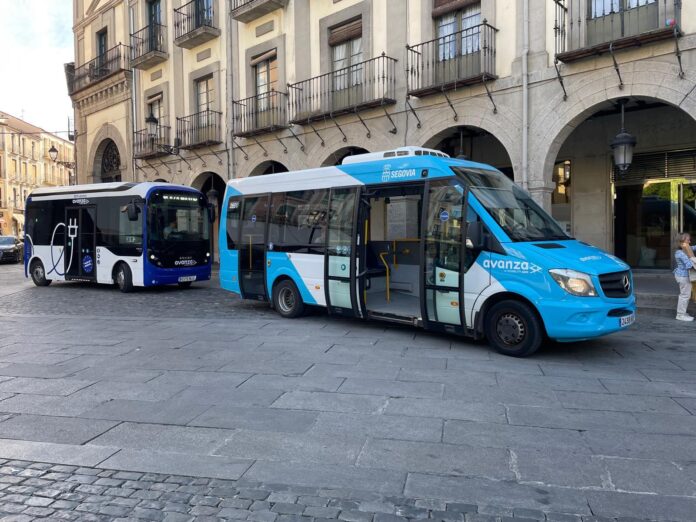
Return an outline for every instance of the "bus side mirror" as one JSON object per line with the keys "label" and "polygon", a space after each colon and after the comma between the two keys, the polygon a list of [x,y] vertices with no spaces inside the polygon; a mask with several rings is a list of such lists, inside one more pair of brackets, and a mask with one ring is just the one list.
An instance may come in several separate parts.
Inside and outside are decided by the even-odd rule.
{"label": "bus side mirror", "polygon": [[475,221],[477,222],[468,223],[466,233],[466,248],[473,250],[484,250],[486,245],[486,235],[482,221]]}
{"label": "bus side mirror", "polygon": [[140,210],[136,204],[134,203],[136,202],[131,202],[126,206],[126,210],[127,216],[130,221],[137,221],[139,217]]}
{"label": "bus side mirror", "polygon": [[216,218],[216,210],[213,204],[208,204],[207,208],[208,210],[208,215],[210,223],[212,224],[215,222]]}

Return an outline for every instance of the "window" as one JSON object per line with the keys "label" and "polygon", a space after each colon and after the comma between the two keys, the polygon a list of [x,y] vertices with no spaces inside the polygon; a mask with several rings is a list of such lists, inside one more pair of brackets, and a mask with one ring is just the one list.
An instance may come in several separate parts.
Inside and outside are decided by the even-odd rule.
{"label": "window", "polygon": [[33,141],[31,144],[31,159],[36,159],[35,152],[35,144]]}
{"label": "window", "polygon": [[591,0],[590,5],[590,18],[597,18],[627,10],[655,3],[657,0]]}
{"label": "window", "polygon": [[108,39],[107,36],[108,36],[106,28],[97,33],[97,47],[96,51],[98,57],[103,57],[107,50],[108,42],[107,44]]}
{"label": "window", "polygon": [[353,86],[360,85],[363,81],[362,19],[358,19],[331,29],[328,42],[331,47],[332,69],[334,73],[334,89],[341,90]]}
{"label": "window", "polygon": [[147,3],[148,17],[148,24],[151,26],[160,25],[162,20],[161,15],[161,4],[160,0],[151,0]]}
{"label": "window", "polygon": [[274,245],[274,250],[287,251],[306,251],[324,248],[328,209],[328,189],[291,192],[273,195],[269,231],[269,242]]}
{"label": "window", "polygon": [[237,249],[237,242],[239,234],[241,203],[241,199],[230,199],[229,203],[227,219],[227,245],[229,250],[233,250]]}
{"label": "window", "polygon": [[214,95],[213,76],[210,75],[203,78],[196,80],[195,84],[196,94],[196,106],[197,112],[202,112],[212,110],[214,101]]}
{"label": "window", "polygon": [[278,77],[278,72],[277,51],[274,49],[256,57],[250,61],[253,69],[255,81],[255,93],[257,97],[258,111],[268,110],[273,105],[273,99],[270,94],[277,89]]}
{"label": "window", "polygon": [[158,121],[161,126],[163,122],[162,120],[163,116],[162,107],[162,100],[163,96],[161,92],[157,94],[149,97],[147,101],[147,115],[153,115]]}
{"label": "window", "polygon": [[[459,55],[471,54],[480,51],[480,36],[481,8],[480,3],[475,3],[463,9],[445,14],[436,19],[436,30],[438,39],[438,57],[440,61],[451,59]],[[461,37],[456,36],[459,32]]]}

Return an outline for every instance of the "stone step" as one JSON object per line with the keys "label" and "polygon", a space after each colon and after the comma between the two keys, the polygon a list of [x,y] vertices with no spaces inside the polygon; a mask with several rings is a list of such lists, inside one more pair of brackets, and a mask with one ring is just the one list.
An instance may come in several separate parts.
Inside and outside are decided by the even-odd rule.
{"label": "stone step", "polygon": [[[636,300],[638,313],[648,315],[654,315],[668,317],[676,315],[677,297],[676,295],[645,293],[636,292]],[[696,303],[690,301],[688,311],[692,315],[696,315]]]}

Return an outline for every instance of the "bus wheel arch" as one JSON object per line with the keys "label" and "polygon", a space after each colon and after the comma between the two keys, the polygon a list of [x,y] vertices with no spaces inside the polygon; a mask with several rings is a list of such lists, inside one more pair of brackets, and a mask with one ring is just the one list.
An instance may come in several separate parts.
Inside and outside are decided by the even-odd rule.
{"label": "bus wheel arch", "polygon": [[132,272],[128,264],[123,261],[119,261],[114,266],[112,270],[112,276],[113,280],[121,292],[128,293],[133,290],[133,285]]}
{"label": "bus wheel arch", "polygon": [[[490,296],[483,304],[475,319],[475,328],[477,335],[485,337],[490,345],[500,353],[511,356],[524,357],[536,352],[544,340],[548,337],[543,319],[533,302],[521,295],[513,292],[502,292]],[[518,344],[512,344],[508,345],[501,340],[500,328],[511,329],[522,337]]]}
{"label": "bus wheel arch", "polygon": [[272,306],[282,317],[293,318],[298,317],[304,314],[305,306],[302,296],[297,286],[291,277],[287,275],[279,275],[273,282],[272,286],[271,297]]}
{"label": "bus wheel arch", "polygon": [[40,258],[35,257],[30,260],[29,265],[29,273],[33,281],[36,286],[42,287],[50,285],[51,280],[46,278],[46,274],[44,265]]}

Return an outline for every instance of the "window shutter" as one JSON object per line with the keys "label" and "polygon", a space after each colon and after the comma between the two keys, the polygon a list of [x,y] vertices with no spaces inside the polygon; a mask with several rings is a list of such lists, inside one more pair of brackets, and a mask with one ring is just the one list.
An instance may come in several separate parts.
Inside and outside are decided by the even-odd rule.
{"label": "window shutter", "polygon": [[357,19],[332,28],[329,31],[329,38],[328,42],[330,46],[335,46],[345,42],[362,36],[362,18]]}
{"label": "window shutter", "polygon": [[250,66],[253,67],[261,62],[275,58],[276,58],[277,54],[277,50],[278,49],[274,48],[255,57],[250,60]]}
{"label": "window shutter", "polygon": [[437,18],[439,17],[475,4],[480,4],[480,0],[433,0],[432,18]]}
{"label": "window shutter", "polygon": [[687,149],[689,150],[672,151],[656,153],[647,153],[635,154],[631,165],[625,173],[621,173],[617,168],[613,166],[612,179],[615,183],[639,182],[651,179],[670,179],[696,175],[696,149]]}

